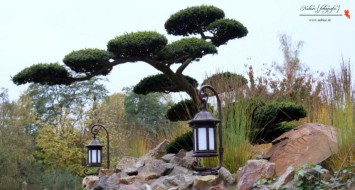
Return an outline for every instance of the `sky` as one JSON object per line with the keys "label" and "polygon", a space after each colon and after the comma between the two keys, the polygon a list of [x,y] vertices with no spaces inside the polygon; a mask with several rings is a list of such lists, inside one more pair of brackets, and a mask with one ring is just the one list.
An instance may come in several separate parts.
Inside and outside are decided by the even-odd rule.
{"label": "sky", "polygon": [[[256,73],[261,73],[266,66],[274,62],[282,63],[282,53],[280,48],[279,35],[284,34],[291,36],[294,42],[300,41],[304,42],[300,55],[301,62],[315,72],[319,71],[326,72],[333,68],[339,68],[341,58],[350,59],[354,66],[355,52],[355,1],[347,0],[340,1],[312,0],[303,1],[279,0],[265,0],[261,1],[253,0],[246,1],[230,0],[153,0],[149,1],[137,0],[122,1],[118,0],[63,0],[59,1],[49,0],[13,0],[0,2],[0,53],[1,57],[0,82],[0,88],[8,89],[10,99],[15,100],[24,92],[28,85],[15,86],[10,79],[23,69],[37,63],[61,63],[64,56],[75,50],[90,48],[106,49],[107,42],[112,39],[125,33],[141,31],[156,31],[167,36],[170,43],[181,38],[180,36],[169,36],[164,29],[164,24],[171,14],[188,7],[200,5],[213,5],[224,10],[226,18],[231,18],[239,21],[250,31],[246,37],[229,41],[227,45],[218,47],[218,54],[206,56],[199,61],[191,64],[183,73],[195,78],[201,83],[206,75],[210,75],[218,71],[228,71],[246,75],[247,70],[244,65],[252,65]],[[107,89],[112,93],[121,92],[123,87],[135,85],[144,77],[158,73],[159,72],[144,62],[136,62],[116,66],[107,77],[109,81],[105,82]],[[315,13],[319,7],[337,8],[330,13]],[[305,14],[337,14],[340,16],[299,16]],[[344,10],[350,10],[350,20],[344,15]]]}

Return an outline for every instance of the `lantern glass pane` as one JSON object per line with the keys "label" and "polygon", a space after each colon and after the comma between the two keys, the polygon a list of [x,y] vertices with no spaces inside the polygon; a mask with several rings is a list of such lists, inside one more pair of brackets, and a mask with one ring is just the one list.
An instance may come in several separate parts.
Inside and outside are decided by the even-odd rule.
{"label": "lantern glass pane", "polygon": [[101,163],[101,150],[98,150],[98,163]]}
{"label": "lantern glass pane", "polygon": [[92,150],[92,163],[97,163],[97,150]]}
{"label": "lantern glass pane", "polygon": [[209,149],[211,150],[215,150],[215,145],[214,132],[214,128],[210,128],[208,129],[209,131]]}
{"label": "lantern glass pane", "polygon": [[91,160],[92,150],[89,149],[88,152],[88,163],[91,164],[93,162]]}
{"label": "lantern glass pane", "polygon": [[197,149],[197,128],[194,128],[193,131],[194,139],[193,137],[194,145],[194,150],[196,153]]}
{"label": "lantern glass pane", "polygon": [[206,128],[198,128],[198,150],[207,150],[207,132]]}

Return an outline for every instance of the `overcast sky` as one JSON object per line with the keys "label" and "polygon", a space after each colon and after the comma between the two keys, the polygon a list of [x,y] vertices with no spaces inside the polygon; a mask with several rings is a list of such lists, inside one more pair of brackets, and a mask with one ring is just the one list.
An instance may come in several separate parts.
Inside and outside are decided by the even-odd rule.
{"label": "overcast sky", "polygon": [[[11,99],[16,99],[26,89],[27,85],[17,86],[11,82],[11,77],[26,67],[38,63],[62,62],[63,57],[72,51],[87,48],[96,48],[105,49],[108,41],[127,32],[133,32],[145,30],[154,31],[165,34],[164,24],[171,14],[188,7],[203,4],[216,6],[225,11],[226,17],[236,19],[248,28],[249,33],[246,37],[230,41],[227,45],[221,46],[217,55],[207,56],[189,66],[184,73],[195,78],[201,83],[206,74],[211,74],[217,70],[228,71],[245,74],[245,64],[253,64],[255,72],[260,72],[264,64],[270,64],[274,61],[282,63],[279,39],[280,34],[290,35],[294,41],[305,41],[300,56],[302,63],[310,67],[312,71],[328,71],[332,68],[338,68],[342,56],[346,59],[351,59],[354,66],[355,50],[355,2],[349,0],[345,1],[320,1],[312,0],[302,1],[280,0],[248,1],[226,0],[129,0],[125,1],[115,0],[63,0],[59,1],[41,0],[9,0],[0,2],[0,53],[1,57],[0,82],[0,87],[8,88]],[[108,76],[109,81],[106,85],[110,93],[120,92],[123,87],[134,85],[144,77],[158,73],[155,69],[144,63],[128,63],[123,65],[116,66]],[[305,6],[316,7],[325,5],[339,8],[338,12],[334,10],[331,14],[339,14],[343,16],[300,16],[300,14],[315,14],[315,10],[301,10]],[[343,14],[345,9],[349,10],[352,19],[346,18]],[[180,39],[180,37],[168,36],[169,42]],[[327,21],[310,21],[310,19],[321,19]]]}

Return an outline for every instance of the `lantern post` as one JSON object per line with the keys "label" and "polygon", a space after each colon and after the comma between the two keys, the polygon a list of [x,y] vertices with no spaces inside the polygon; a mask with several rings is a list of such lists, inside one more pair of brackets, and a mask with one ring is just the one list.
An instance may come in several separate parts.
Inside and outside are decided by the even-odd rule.
{"label": "lantern post", "polygon": [[104,129],[106,133],[107,143],[107,167],[109,170],[110,166],[110,161],[109,142],[109,135],[108,131],[104,125],[97,123],[93,124],[90,128],[91,133],[94,135],[93,138],[90,143],[86,146],[87,148],[87,166],[84,171],[85,175],[97,175],[98,173],[99,172],[93,173],[88,173],[88,169],[87,167],[101,167],[102,163],[102,149],[103,145],[96,139],[96,135],[98,134],[100,129]]}
{"label": "lantern post", "polygon": [[[219,156],[219,160],[217,166],[213,168],[205,167],[199,167],[197,161],[193,162],[192,169],[196,171],[194,174],[197,175],[217,175],[220,168],[221,168],[223,160],[223,152],[224,150],[222,144],[222,131],[221,108],[221,103],[218,94],[212,86],[207,85],[203,85],[198,91],[198,95],[201,102],[202,108],[200,112],[195,115],[193,119],[188,122],[193,131],[193,157],[214,157]],[[207,111],[207,104],[208,96],[204,89],[210,89],[215,96],[217,100],[218,112],[218,119],[213,117],[211,113]],[[216,133],[218,130],[218,140]],[[218,150],[217,147],[217,140],[219,141],[218,144]]]}

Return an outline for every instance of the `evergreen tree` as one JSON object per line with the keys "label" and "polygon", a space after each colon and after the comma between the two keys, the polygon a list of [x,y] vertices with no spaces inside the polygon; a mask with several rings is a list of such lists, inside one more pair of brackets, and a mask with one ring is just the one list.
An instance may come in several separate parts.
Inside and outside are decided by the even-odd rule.
{"label": "evergreen tree", "polygon": [[[197,61],[206,55],[217,53],[217,47],[226,44],[230,40],[246,36],[248,32],[246,27],[236,20],[226,18],[223,10],[213,6],[202,5],[188,8],[179,11],[171,16],[165,23],[165,28],[168,34],[182,36],[183,38],[174,42],[169,43],[165,36],[156,32],[150,31],[144,31],[127,33],[110,40],[107,45],[107,50],[93,49],[85,49],[74,51],[65,56],[63,60],[65,66],[57,63],[42,63],[36,64],[24,69],[12,78],[13,82],[18,85],[29,83],[37,83],[50,85],[63,84],[67,85],[77,81],[85,81],[95,76],[108,75],[114,66],[141,61],[150,65],[165,75],[171,81],[169,89],[157,82],[158,87],[165,88],[158,90],[167,92],[174,91],[185,91],[192,99],[196,104],[198,101],[196,90],[196,84],[191,82],[182,72],[194,61]],[[172,65],[179,65],[176,70],[172,69]]]}

